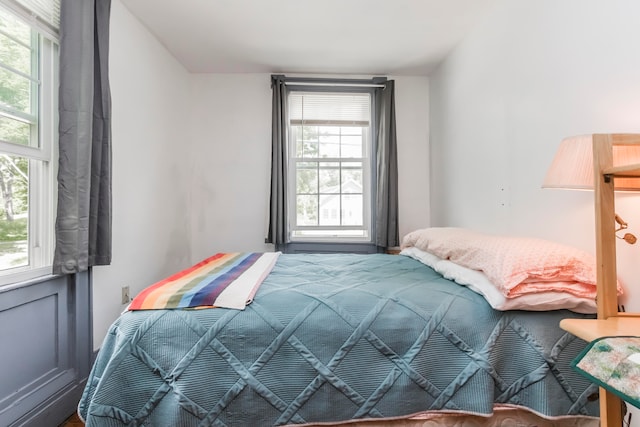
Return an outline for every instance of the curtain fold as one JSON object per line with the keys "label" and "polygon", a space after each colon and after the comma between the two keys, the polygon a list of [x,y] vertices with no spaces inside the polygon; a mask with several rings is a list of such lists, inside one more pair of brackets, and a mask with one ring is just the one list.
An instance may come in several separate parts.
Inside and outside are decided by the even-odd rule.
{"label": "curtain fold", "polygon": [[287,132],[287,91],[284,75],[271,75],[272,97],[272,149],[270,205],[268,234],[264,242],[275,244],[277,250],[288,242],[287,217],[287,175],[288,155]]}
{"label": "curtain fold", "polygon": [[393,80],[378,82],[385,86],[377,90],[376,103],[377,146],[376,153],[377,174],[375,216],[375,243],[377,247],[386,248],[399,245],[398,208],[398,177],[397,154],[396,124],[395,115],[395,84]]}
{"label": "curtain fold", "polygon": [[56,245],[52,270],[56,274],[67,274],[81,272],[95,265],[108,265],[111,261],[112,202],[111,189],[111,100],[108,76],[109,26],[111,0],[61,0],[60,42],[59,134],[58,197],[56,224]]}

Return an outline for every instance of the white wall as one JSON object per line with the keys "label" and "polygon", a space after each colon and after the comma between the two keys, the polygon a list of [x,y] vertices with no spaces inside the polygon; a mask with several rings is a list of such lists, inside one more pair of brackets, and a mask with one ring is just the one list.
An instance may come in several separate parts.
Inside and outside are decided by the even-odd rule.
{"label": "white wall", "polygon": [[[491,232],[547,238],[594,252],[594,223],[593,192],[541,190],[543,178],[561,139],[568,136],[592,133],[621,132],[640,132],[640,57],[638,53],[640,2],[625,0],[543,0],[532,2],[500,0],[493,11],[448,57],[431,77],[430,90],[432,226],[463,226]],[[625,302],[628,309],[640,310],[640,288],[635,267],[640,256],[640,247],[620,243],[618,247],[619,273],[628,290]],[[630,231],[640,234],[640,196],[618,195],[617,212],[630,223]]]}
{"label": "white wall", "polygon": [[190,210],[185,189],[189,171],[190,142],[189,111],[189,74],[128,11],[118,0],[112,1],[110,45],[110,78],[113,106],[112,115],[113,153],[113,260],[110,266],[93,268],[94,316],[94,348],[99,348],[109,326],[125,307],[120,304],[122,286],[129,285],[133,294],[173,272],[188,265],[190,259],[189,232]]}
{"label": "white wall", "polygon": [[[236,74],[214,75],[192,75],[192,126],[194,137],[194,163],[190,170],[191,223],[192,261],[196,262],[218,251],[255,251],[272,250],[272,245],[264,245],[269,198],[271,142],[271,94],[269,74]],[[427,226],[429,222],[428,159],[428,77],[389,77],[396,80],[396,110],[399,168],[399,202],[400,212],[399,225],[401,236],[414,229]]]}
{"label": "white wall", "polygon": [[396,81],[395,88],[397,137],[398,141],[398,169],[399,225],[400,239],[411,231],[428,226],[431,222],[429,200],[430,196],[429,183],[429,83],[428,77],[389,76]]}
{"label": "white wall", "polygon": [[190,214],[192,218],[190,235],[192,243],[192,263],[197,262],[217,252],[240,251],[265,251],[273,249],[264,243],[269,199],[271,142],[271,95],[269,74],[198,74],[191,77],[191,126],[194,137],[194,149],[193,164],[189,171]]}

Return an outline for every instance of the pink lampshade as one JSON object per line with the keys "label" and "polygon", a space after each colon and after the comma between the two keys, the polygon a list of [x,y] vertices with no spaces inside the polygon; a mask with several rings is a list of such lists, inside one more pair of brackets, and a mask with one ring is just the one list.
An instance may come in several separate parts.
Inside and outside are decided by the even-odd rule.
{"label": "pink lampshade", "polygon": [[[542,187],[547,188],[578,189],[594,189],[593,142],[593,135],[583,135],[563,139],[558,149],[551,165],[546,174]],[[614,140],[613,151],[613,166],[620,166],[634,164],[640,164],[640,145],[616,145]],[[614,182],[614,189],[620,191],[640,191],[640,178],[616,178]]]}

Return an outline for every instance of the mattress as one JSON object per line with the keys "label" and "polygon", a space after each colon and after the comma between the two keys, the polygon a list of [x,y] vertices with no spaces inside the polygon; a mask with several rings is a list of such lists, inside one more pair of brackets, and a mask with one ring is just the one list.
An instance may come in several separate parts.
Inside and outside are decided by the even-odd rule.
{"label": "mattress", "polygon": [[561,318],[586,316],[562,310],[545,312],[494,311],[479,294],[446,279],[422,263],[404,256],[339,254],[283,254],[246,309],[158,310],[126,312],[112,324],[102,345],[79,404],[79,413],[88,426],[144,425],[149,426],[260,426],[406,417],[427,411],[442,410],[490,416],[496,403],[525,407],[547,418],[569,415],[597,416],[596,388],[570,368],[570,362],[587,344],[557,327]]}

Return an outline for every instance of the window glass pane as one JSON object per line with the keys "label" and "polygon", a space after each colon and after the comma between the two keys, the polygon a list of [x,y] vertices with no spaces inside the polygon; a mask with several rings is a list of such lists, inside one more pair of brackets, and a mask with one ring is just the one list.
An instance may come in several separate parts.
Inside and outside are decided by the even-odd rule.
{"label": "window glass pane", "polygon": [[0,68],[0,101],[18,110],[26,113],[30,113],[31,87],[31,81],[24,77]]}
{"label": "window glass pane", "polygon": [[334,126],[322,126],[320,130],[320,133],[326,135],[340,135],[340,127]]}
{"label": "window glass pane", "polygon": [[319,157],[324,158],[340,158],[340,138],[339,134],[331,134],[327,132],[325,128],[322,128],[319,139]]}
{"label": "window glass pane", "polygon": [[319,165],[319,177],[320,193],[340,193],[340,174],[339,163],[335,162],[320,162]]}
{"label": "window glass pane", "polygon": [[361,136],[363,132],[363,128],[358,126],[343,126],[341,130],[342,135],[359,135]]}
{"label": "window glass pane", "polygon": [[31,80],[24,75],[29,76],[36,70],[31,61],[36,57],[32,53],[32,33],[30,27],[5,10],[0,9],[0,63],[18,72],[14,72],[7,69],[0,69],[0,101],[22,112],[32,113],[32,89],[37,90]]}
{"label": "window glass pane", "polygon": [[29,145],[30,141],[31,126],[27,123],[4,116],[0,115],[0,139],[5,141],[23,145]]}
{"label": "window glass pane", "polygon": [[[0,62],[25,74],[30,75],[31,73],[31,52],[28,44],[25,46],[8,37],[4,34],[0,33]],[[1,11],[0,12],[0,27],[3,21]]]}
{"label": "window glass pane", "polygon": [[29,172],[27,159],[15,156],[0,155],[0,196],[1,201],[0,208],[0,270],[28,265],[29,261],[28,248],[28,180]]}
{"label": "window glass pane", "polygon": [[12,14],[0,8],[0,29],[8,34],[19,42],[27,46],[31,44],[31,30],[29,26],[17,18]]}
{"label": "window glass pane", "polygon": [[309,158],[314,158],[318,157],[318,126],[303,126],[303,142],[302,157]]}
{"label": "window glass pane", "polygon": [[[341,140],[342,144],[342,154],[341,152],[343,158],[363,158],[363,140],[362,135],[343,135]],[[363,129],[357,128],[361,131]]]}
{"label": "window glass pane", "polygon": [[302,130],[302,126],[290,126],[290,138],[295,148],[295,157],[303,157],[303,151]]}
{"label": "window glass pane", "polygon": [[363,172],[361,163],[348,163],[344,162],[342,166],[341,172],[342,176],[341,183],[342,189],[342,193],[348,193],[363,194]]}
{"label": "window glass pane", "polygon": [[317,163],[305,163],[297,163],[297,171],[296,194],[318,194],[318,178]]}
{"label": "window glass pane", "polygon": [[310,226],[317,225],[318,221],[318,200],[316,195],[298,195],[296,198],[296,208],[297,212],[296,223],[300,226]]}
{"label": "window glass pane", "polygon": [[363,225],[363,199],[362,195],[342,195],[342,225],[361,226]]}
{"label": "window glass pane", "polygon": [[319,225],[323,226],[332,225],[340,225],[340,220],[339,216],[340,208],[340,195],[322,195],[319,197],[320,203],[320,218]]}
{"label": "window glass pane", "polygon": [[307,126],[302,126],[304,138],[307,141],[317,141],[318,139],[319,130],[317,126]]}

